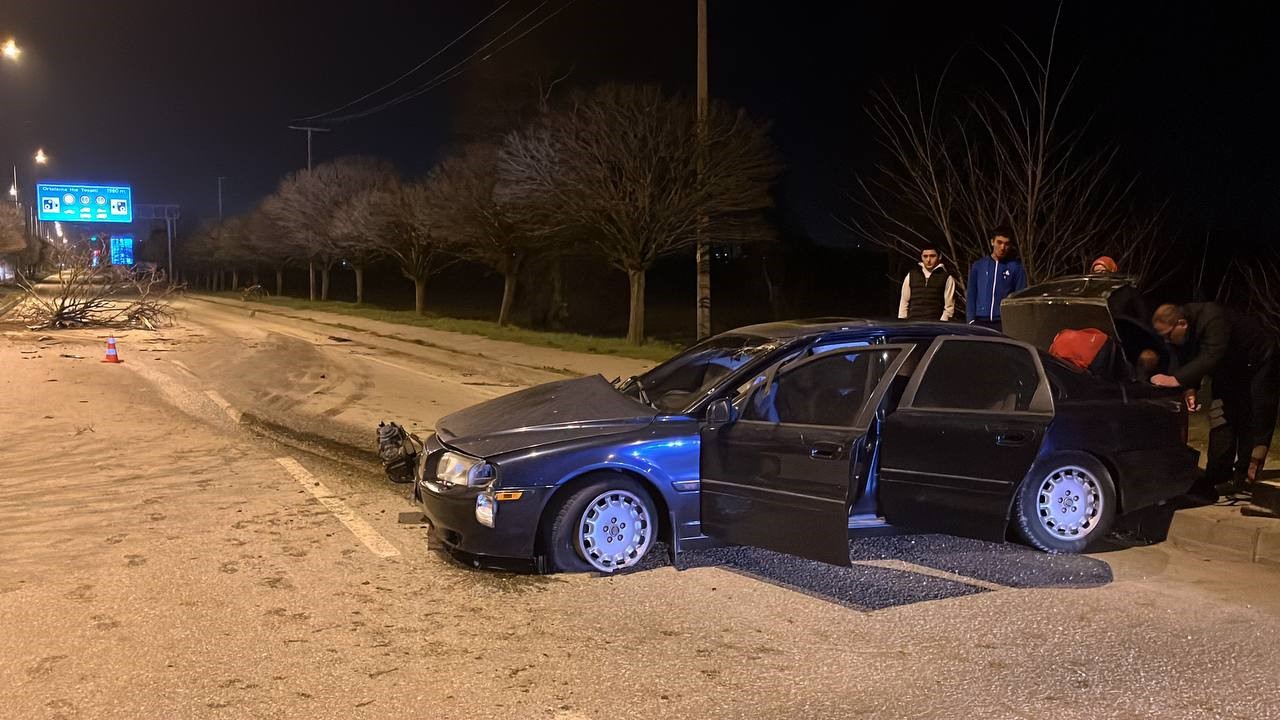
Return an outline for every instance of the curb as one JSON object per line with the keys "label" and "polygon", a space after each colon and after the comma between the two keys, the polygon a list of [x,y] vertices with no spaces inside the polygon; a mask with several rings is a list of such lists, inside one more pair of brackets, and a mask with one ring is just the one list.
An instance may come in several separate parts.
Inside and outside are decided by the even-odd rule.
{"label": "curb", "polygon": [[1167,540],[1176,546],[1226,559],[1280,566],[1280,524],[1272,519],[1242,516],[1239,506],[1215,505],[1181,510],[1174,514],[1168,532]]}

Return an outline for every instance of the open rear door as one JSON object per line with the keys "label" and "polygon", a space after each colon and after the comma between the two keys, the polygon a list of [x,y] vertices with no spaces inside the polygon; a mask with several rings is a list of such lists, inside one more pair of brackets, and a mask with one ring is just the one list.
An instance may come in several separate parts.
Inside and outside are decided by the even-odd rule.
{"label": "open rear door", "polygon": [[754,390],[735,402],[735,418],[727,423],[708,423],[701,433],[701,520],[704,534],[732,543],[759,547],[848,567],[848,510],[851,496],[852,466],[874,416],[874,410],[912,348],[897,344],[833,350],[770,368]]}

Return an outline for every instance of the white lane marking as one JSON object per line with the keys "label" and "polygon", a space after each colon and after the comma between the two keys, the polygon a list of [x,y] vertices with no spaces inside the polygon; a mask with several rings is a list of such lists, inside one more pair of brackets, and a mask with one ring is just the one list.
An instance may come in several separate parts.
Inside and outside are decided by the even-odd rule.
{"label": "white lane marking", "polygon": [[209,390],[204,393],[213,403],[223,410],[224,413],[235,423],[240,423],[241,419],[241,413],[237,410],[227,401],[216,392],[212,390]]}
{"label": "white lane marking", "polygon": [[323,505],[340,521],[372,552],[379,557],[386,558],[400,555],[399,551],[362,518],[348,507],[342,500],[334,496],[331,491],[295,460],[289,457],[276,458],[278,463],[314,497]]}
{"label": "white lane marking", "polygon": [[996,583],[957,574],[900,560],[888,559],[872,560],[854,561],[856,565],[870,566],[919,574],[960,583],[989,590],[1003,590],[1010,589],[1010,587]]}
{"label": "white lane marking", "polygon": [[170,362],[193,377],[196,377],[195,373],[187,366],[179,360],[170,360]]}
{"label": "white lane marking", "polygon": [[398,369],[402,371],[421,376],[447,384],[460,385],[475,393],[489,397],[497,397],[505,394],[512,389],[498,390],[472,385],[466,385],[458,381],[416,369],[400,365],[371,355],[353,354],[352,356]]}

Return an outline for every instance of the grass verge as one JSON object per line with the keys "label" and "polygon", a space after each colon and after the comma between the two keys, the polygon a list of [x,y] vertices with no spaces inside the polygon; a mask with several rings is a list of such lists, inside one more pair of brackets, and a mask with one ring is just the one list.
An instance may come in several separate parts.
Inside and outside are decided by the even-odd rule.
{"label": "grass verge", "polygon": [[[609,355],[655,361],[663,361],[681,351],[683,347],[667,342],[652,340],[641,346],[629,345],[625,339],[533,330],[510,325],[504,327],[490,321],[454,318],[432,314],[420,315],[408,310],[392,310],[370,305],[357,306],[351,303],[334,301],[315,301],[286,297],[271,297],[248,302],[298,310],[314,310],[402,325],[475,335],[493,339],[576,352]],[[242,295],[233,292],[211,293],[222,298],[240,300]]]}

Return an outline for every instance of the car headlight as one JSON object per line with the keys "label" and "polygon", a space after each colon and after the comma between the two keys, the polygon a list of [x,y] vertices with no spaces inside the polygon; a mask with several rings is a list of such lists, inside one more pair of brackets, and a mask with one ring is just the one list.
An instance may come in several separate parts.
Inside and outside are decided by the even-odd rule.
{"label": "car headlight", "polygon": [[472,458],[452,452],[446,452],[441,456],[437,466],[436,477],[444,486],[484,486],[494,479],[495,471],[492,465],[480,459]]}
{"label": "car headlight", "polygon": [[494,497],[488,490],[480,493],[476,496],[475,515],[477,522],[486,527],[493,528],[495,525],[498,506]]}

